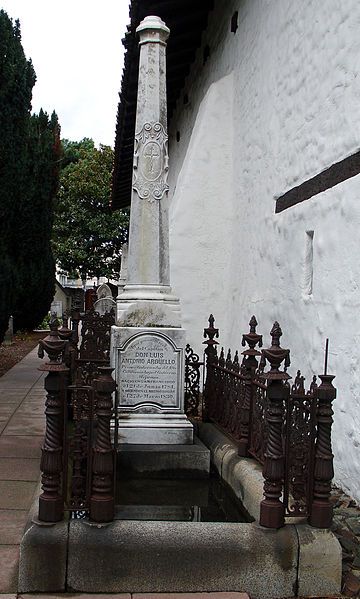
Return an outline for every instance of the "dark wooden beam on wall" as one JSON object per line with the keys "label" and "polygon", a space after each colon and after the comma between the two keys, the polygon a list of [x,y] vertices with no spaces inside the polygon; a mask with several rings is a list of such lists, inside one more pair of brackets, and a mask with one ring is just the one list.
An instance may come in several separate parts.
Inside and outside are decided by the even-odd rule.
{"label": "dark wooden beam on wall", "polygon": [[360,174],[360,150],[355,153],[334,164],[327,169],[323,171],[299,185],[295,187],[276,199],[276,204],[275,213],[278,213],[321,193],[348,179]]}

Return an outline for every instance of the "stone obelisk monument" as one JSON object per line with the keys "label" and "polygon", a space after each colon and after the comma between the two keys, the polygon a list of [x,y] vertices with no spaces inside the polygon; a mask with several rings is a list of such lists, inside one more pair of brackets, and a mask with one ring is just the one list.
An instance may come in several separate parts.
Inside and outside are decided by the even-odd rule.
{"label": "stone obelisk monument", "polygon": [[184,359],[185,331],[181,327],[180,300],[172,294],[170,283],[169,252],[168,191],[167,177],[169,165],[168,154],[166,83],[166,42],[170,30],[158,16],[148,16],[142,21],[137,29],[140,39],[140,56],[133,171],[129,242],[127,265],[127,282],[117,300],[117,321],[112,333],[112,355],[119,392],[119,441],[125,443],[148,444],[191,444],[193,440],[193,427],[184,414]]}

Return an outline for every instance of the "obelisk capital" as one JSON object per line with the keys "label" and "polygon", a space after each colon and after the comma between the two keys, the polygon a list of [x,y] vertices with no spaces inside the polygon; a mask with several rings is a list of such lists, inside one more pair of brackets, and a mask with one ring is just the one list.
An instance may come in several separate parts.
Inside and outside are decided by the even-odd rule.
{"label": "obelisk capital", "polygon": [[170,30],[165,23],[160,17],[151,15],[146,17],[139,25],[136,30],[140,37],[140,45],[151,42],[152,43],[158,43],[166,45],[166,41],[169,36]]}

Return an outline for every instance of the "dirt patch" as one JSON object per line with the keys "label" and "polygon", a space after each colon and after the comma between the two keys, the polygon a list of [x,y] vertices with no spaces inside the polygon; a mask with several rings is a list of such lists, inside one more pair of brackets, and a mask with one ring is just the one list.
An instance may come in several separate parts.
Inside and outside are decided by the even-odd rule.
{"label": "dirt patch", "polygon": [[36,347],[40,339],[45,337],[49,333],[45,332],[17,333],[14,337],[11,345],[0,344],[0,377],[2,376],[11,368],[26,356],[32,349]]}

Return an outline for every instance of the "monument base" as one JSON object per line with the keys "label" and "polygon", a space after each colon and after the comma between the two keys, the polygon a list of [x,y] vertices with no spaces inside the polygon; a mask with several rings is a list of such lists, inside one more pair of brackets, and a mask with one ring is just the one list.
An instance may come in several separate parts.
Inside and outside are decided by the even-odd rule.
{"label": "monument base", "polygon": [[117,323],[123,327],[151,327],[155,325],[162,327],[172,327],[181,328],[181,315],[180,302],[178,298],[172,294],[170,286],[156,285],[126,285],[123,292],[117,297]]}
{"label": "monument base", "polygon": [[[121,496],[123,492],[125,478],[129,487],[138,486],[150,493],[147,500],[142,501],[142,505],[148,505],[148,502],[154,503],[151,489],[154,489],[154,494],[158,492],[150,480],[154,479],[173,480],[182,480],[169,486],[169,494],[173,494],[174,484],[177,490],[173,498],[167,497],[166,502],[162,501],[162,505],[188,505],[185,500],[190,488],[184,483],[184,479],[192,480],[205,479],[209,477],[210,467],[210,451],[195,435],[193,444],[180,445],[128,444],[123,443],[118,446],[117,461],[117,473],[122,482],[117,488]],[[195,499],[190,505],[200,505]],[[128,503],[122,499],[117,503]],[[191,483],[191,489],[194,488],[195,483]],[[182,492],[185,497],[180,497]],[[166,487],[166,483],[162,488]]]}
{"label": "monument base", "polygon": [[133,414],[129,415],[119,414],[118,440],[119,444],[130,444],[185,445],[193,443],[193,426],[185,415],[144,414]]}

